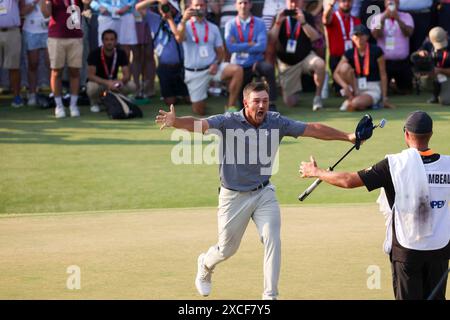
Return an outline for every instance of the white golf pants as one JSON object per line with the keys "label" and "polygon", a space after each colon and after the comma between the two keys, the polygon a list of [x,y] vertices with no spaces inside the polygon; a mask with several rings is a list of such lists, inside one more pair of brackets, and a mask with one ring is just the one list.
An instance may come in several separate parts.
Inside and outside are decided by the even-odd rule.
{"label": "white golf pants", "polygon": [[232,256],[237,250],[251,217],[257,228],[261,241],[264,246],[264,286],[263,299],[276,299],[278,295],[278,284],[280,269],[281,252],[280,225],[281,222],[279,205],[275,195],[275,189],[273,185],[269,185],[256,191],[244,192],[233,191],[222,187],[220,191],[218,213],[218,243],[210,248],[206,254],[204,262],[208,268],[212,268],[216,265]]}

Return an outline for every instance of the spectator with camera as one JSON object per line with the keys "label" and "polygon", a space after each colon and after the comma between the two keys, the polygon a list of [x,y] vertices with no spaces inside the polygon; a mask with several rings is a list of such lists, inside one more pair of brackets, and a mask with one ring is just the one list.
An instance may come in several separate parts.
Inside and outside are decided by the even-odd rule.
{"label": "spectator with camera", "polygon": [[299,92],[302,91],[301,75],[313,73],[316,90],[313,102],[313,111],[320,110],[323,106],[321,97],[321,93],[324,82],[325,74],[325,62],[313,51],[312,42],[320,38],[318,31],[313,27],[314,23],[313,17],[309,14],[302,11],[304,0],[286,0],[286,9],[278,14],[275,23],[269,33],[271,38],[276,40],[276,53],[279,70],[279,77],[283,93],[283,99],[285,104],[290,107],[295,106],[299,100]]}
{"label": "spectator with camera", "polygon": [[190,7],[186,9],[180,22],[177,29],[176,38],[178,42],[183,44],[184,54],[185,80],[189,93],[191,99],[193,112],[200,115],[205,115],[207,92],[210,81],[229,81],[228,88],[229,93],[226,111],[237,111],[236,104],[242,86],[243,74],[242,68],[238,65],[223,62],[224,56],[224,50],[223,41],[218,27],[205,19],[206,9],[206,5],[205,0],[193,0]]}
{"label": "spectator with camera", "polygon": [[388,102],[387,83],[387,77],[385,67],[385,62],[382,49],[376,45],[373,45],[368,42],[370,34],[370,30],[363,25],[357,25],[352,32],[352,40],[354,44],[354,48],[347,50],[336,68],[334,75],[335,81],[342,87],[341,92],[346,99],[339,109],[342,111],[358,111],[367,109],[371,107],[378,107],[381,101],[384,107],[389,108],[394,107]]}
{"label": "spectator with camera", "polygon": [[414,21],[409,13],[399,11],[399,0],[385,0],[385,12],[374,16],[371,22],[371,28],[373,37],[377,40],[377,45],[383,50],[386,63],[386,70],[389,84],[393,78],[395,81],[395,88],[401,94],[406,94],[411,92],[412,86],[413,75],[409,58],[410,49],[409,42],[414,30]]}
{"label": "spectator with camera", "polygon": [[11,105],[18,108],[23,106],[23,101],[20,95],[20,83],[21,79],[20,74],[21,38],[20,27],[21,23],[20,19],[20,15],[24,7],[24,0],[5,0],[0,5],[3,10],[0,20],[0,53],[0,67],[9,70],[9,76],[12,92],[14,96],[13,101]]}
{"label": "spectator with camera", "polygon": [[[323,24],[326,28],[327,36],[327,43],[329,50],[329,66],[332,74],[334,72],[345,51],[354,47],[351,38],[351,34],[355,26],[361,24],[359,19],[351,15],[352,6],[353,0],[330,0],[324,8],[324,13],[322,19]],[[336,83],[334,81],[334,88],[336,93],[340,92],[341,87]],[[338,1],[338,10],[334,12],[334,7]]]}
{"label": "spectator with camera", "polygon": [[448,45],[448,34],[442,27],[435,27],[429,31],[429,41],[425,42],[421,49],[417,53],[420,57],[428,59],[432,65],[430,75],[433,82],[433,97],[427,102],[432,103],[439,103],[445,105],[450,105],[450,82],[448,78],[450,77],[450,57]]}
{"label": "spectator with camera", "polygon": [[[244,74],[242,88],[252,81],[255,76],[259,78],[263,77],[267,80],[270,89],[269,96],[269,107],[272,112],[276,110],[277,89],[275,79],[275,73],[274,66],[264,61],[264,55],[267,45],[267,34],[263,20],[251,14],[252,3],[251,0],[236,0],[235,5],[238,12],[237,16],[226,24],[225,33],[225,39],[227,48],[231,54],[231,63],[240,65],[243,69]],[[240,98],[238,98],[243,108],[242,95],[242,90],[240,90]]]}
{"label": "spectator with camera", "polygon": [[25,17],[22,29],[23,31],[23,44],[27,54],[28,70],[27,68],[28,90],[28,97],[27,106],[33,106],[37,104],[36,94],[37,94],[38,69],[41,51],[44,55],[44,60],[45,66],[49,71],[49,60],[47,48],[48,32],[48,19],[44,18],[40,7],[38,6],[39,0],[25,0],[25,5],[23,11]]}
{"label": "spectator with camera", "polygon": [[183,57],[183,48],[176,40],[174,35],[177,31],[176,24],[180,22],[181,16],[179,5],[175,0],[163,0],[159,2],[158,9],[159,15],[148,8],[158,1],[152,0],[145,0],[136,4],[136,9],[142,13],[147,27],[152,35],[154,50],[158,60],[158,66],[156,71],[159,79],[161,97],[163,97],[164,101],[168,106],[177,102],[177,97],[183,97],[185,101],[189,101],[189,94],[184,82]]}
{"label": "spectator with camera", "polygon": [[77,105],[80,82],[80,70],[82,66],[83,46],[83,33],[81,27],[81,19],[80,8],[83,6],[81,0],[72,0],[68,1],[58,0],[45,0],[41,2],[41,10],[45,18],[50,17],[48,33],[48,50],[51,70],[50,83],[56,106],[55,109],[55,118],[62,118],[66,117],[65,109],[62,100],[62,82],[63,68],[67,62],[70,86],[70,104],[69,108],[71,117],[79,117],[80,113]]}
{"label": "spectator with camera", "polygon": [[[107,29],[101,34],[102,46],[94,50],[89,54],[88,61],[88,76],[87,91],[91,104],[90,110],[95,113],[100,112],[99,102],[104,92],[108,90],[121,93],[126,95],[135,91],[137,87],[130,78],[130,72],[129,61],[125,51],[117,47],[117,33],[111,29]],[[122,79],[118,79],[119,68],[121,68]]]}

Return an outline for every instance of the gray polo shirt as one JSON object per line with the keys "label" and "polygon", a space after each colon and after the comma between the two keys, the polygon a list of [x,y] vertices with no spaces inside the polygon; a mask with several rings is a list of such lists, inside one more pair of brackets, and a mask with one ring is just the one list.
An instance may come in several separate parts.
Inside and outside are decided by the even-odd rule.
{"label": "gray polo shirt", "polygon": [[271,178],[271,170],[278,148],[279,144],[284,136],[290,136],[296,138],[303,134],[307,124],[299,121],[295,121],[281,115],[277,112],[268,112],[262,124],[257,128],[253,127],[246,119],[242,110],[239,112],[229,113],[212,116],[206,119],[209,125],[209,129],[207,133],[214,133],[221,136],[219,148],[219,153],[220,163],[219,167],[221,184],[224,188],[240,191],[249,191],[257,187]]}

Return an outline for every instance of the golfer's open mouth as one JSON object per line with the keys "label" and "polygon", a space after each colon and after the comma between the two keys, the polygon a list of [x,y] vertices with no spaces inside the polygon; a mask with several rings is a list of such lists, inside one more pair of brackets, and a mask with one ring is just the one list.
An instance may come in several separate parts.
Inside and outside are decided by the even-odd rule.
{"label": "golfer's open mouth", "polygon": [[264,117],[265,113],[265,111],[258,111],[256,115],[259,117]]}

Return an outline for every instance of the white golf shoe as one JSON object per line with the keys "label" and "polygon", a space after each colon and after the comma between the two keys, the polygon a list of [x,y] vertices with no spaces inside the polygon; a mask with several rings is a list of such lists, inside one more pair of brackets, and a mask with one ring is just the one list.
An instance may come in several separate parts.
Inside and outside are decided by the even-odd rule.
{"label": "white golf shoe", "polygon": [[90,110],[91,112],[96,113],[100,112],[100,107],[97,105],[92,105],[90,108]]}
{"label": "white golf shoe", "polygon": [[211,283],[212,269],[207,268],[204,264],[204,259],[206,255],[207,254],[203,253],[198,257],[198,270],[197,275],[195,280],[195,284],[198,291],[202,296],[207,296],[210,294],[211,290]]}
{"label": "white golf shoe", "polygon": [[70,116],[73,117],[80,117],[80,112],[78,107],[76,106],[70,106]]}
{"label": "white golf shoe", "polygon": [[339,109],[342,113],[343,112],[347,111],[348,107],[348,100],[345,100],[342,104]]}
{"label": "white golf shoe", "polygon": [[55,118],[62,118],[66,117],[65,109],[64,106],[56,106],[55,109]]}
{"label": "white golf shoe", "polygon": [[312,109],[313,111],[317,111],[323,108],[323,104],[322,100],[320,96],[315,96],[313,101],[313,105]]}

